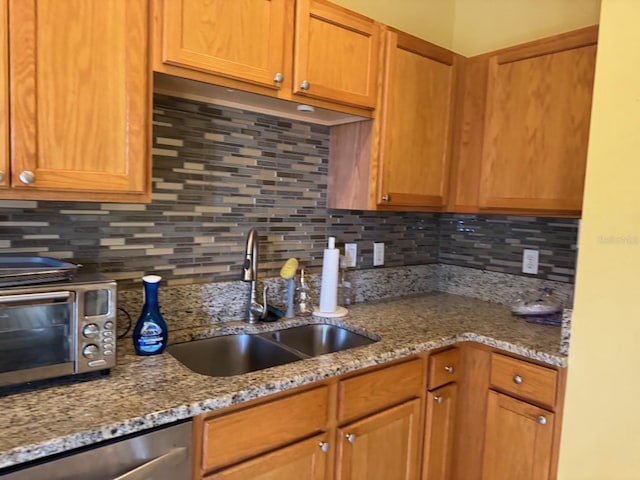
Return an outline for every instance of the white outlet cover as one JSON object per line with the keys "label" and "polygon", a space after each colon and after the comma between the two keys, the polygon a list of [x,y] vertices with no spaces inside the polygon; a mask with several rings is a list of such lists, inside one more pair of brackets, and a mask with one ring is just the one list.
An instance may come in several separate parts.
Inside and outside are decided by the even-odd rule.
{"label": "white outlet cover", "polygon": [[357,267],[357,243],[345,243],[345,247],[346,267]]}
{"label": "white outlet cover", "polygon": [[373,266],[383,266],[384,264],[384,243],[382,242],[374,242],[373,261]]}
{"label": "white outlet cover", "polygon": [[530,274],[538,274],[539,255],[539,251],[531,249],[523,249],[522,266],[522,272]]}

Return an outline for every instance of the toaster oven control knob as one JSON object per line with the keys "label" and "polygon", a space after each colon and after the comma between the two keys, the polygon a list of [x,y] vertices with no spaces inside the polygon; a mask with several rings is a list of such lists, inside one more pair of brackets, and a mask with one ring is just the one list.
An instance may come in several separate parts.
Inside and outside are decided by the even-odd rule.
{"label": "toaster oven control knob", "polygon": [[89,359],[93,359],[97,357],[100,351],[98,347],[95,345],[92,344],[85,346],[82,351],[82,353],[84,357]]}
{"label": "toaster oven control knob", "polygon": [[96,338],[98,335],[100,330],[98,326],[92,323],[85,326],[82,331],[84,337],[89,338]]}

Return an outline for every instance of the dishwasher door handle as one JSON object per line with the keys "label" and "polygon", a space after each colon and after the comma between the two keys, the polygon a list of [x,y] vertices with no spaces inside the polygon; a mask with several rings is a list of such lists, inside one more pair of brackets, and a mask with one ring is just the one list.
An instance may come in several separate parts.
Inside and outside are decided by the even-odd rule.
{"label": "dishwasher door handle", "polygon": [[115,478],[114,480],[148,480],[152,478],[155,473],[166,468],[180,463],[186,460],[188,461],[188,451],[187,447],[178,447],[172,449],[165,454],[151,460],[122,475]]}

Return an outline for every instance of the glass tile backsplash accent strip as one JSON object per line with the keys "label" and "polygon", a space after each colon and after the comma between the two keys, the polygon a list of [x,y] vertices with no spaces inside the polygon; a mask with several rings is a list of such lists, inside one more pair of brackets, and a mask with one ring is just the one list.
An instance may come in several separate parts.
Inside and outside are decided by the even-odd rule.
{"label": "glass tile backsplash accent strip", "polygon": [[[577,250],[576,246],[579,220],[575,219],[495,215],[443,214],[440,218],[440,240],[439,263],[546,279],[555,281],[574,283]],[[535,249],[539,251],[539,269],[537,275],[522,274],[522,249]]]}
{"label": "glass tile backsplash accent strip", "polygon": [[290,257],[296,257],[310,273],[319,273],[328,236],[335,236],[339,247],[350,241],[358,245],[358,270],[373,268],[373,241],[385,242],[385,268],[441,263],[519,274],[518,258],[523,247],[540,247],[540,277],[572,283],[575,258],[576,220],[491,216],[467,216],[420,213],[369,212],[327,209],[327,177],[330,129],[326,127],[187,100],[158,95],[154,99],[153,162],[153,201],[147,204],[29,201],[0,201],[0,254],[52,256],[84,264],[86,270],[99,270],[118,280],[121,288],[140,288],[140,277],[147,272],[161,275],[172,285],[240,280],[246,234],[252,226],[260,231],[260,277],[278,277],[281,266]]}

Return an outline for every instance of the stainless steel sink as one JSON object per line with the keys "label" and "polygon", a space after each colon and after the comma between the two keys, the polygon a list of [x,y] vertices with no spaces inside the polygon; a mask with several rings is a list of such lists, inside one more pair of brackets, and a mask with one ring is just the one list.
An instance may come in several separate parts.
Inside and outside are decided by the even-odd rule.
{"label": "stainless steel sink", "polygon": [[322,324],[311,324],[268,333],[269,337],[308,356],[315,356],[344,350],[374,343],[376,341],[367,337],[337,326]]}
{"label": "stainless steel sink", "polygon": [[300,360],[302,357],[258,335],[235,334],[193,341],[169,346],[166,351],[194,372],[215,377],[224,376],[231,376],[259,370]]}
{"label": "stainless steel sink", "polygon": [[169,346],[166,351],[191,370],[200,374],[217,377],[233,376],[293,362],[298,360],[370,344],[376,341],[337,326],[318,324],[313,324],[260,334],[235,334],[198,340]]}

